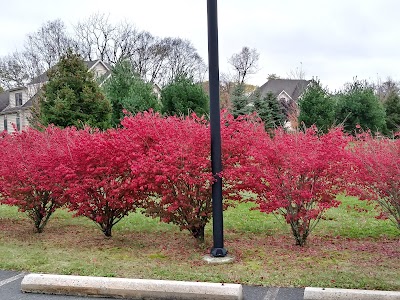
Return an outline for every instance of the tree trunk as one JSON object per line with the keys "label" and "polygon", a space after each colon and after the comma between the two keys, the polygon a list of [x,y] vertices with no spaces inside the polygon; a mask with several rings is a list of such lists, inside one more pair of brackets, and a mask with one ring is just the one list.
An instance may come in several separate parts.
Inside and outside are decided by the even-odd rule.
{"label": "tree trunk", "polygon": [[192,227],[190,230],[190,231],[195,239],[196,238],[197,241],[201,243],[204,243],[204,231],[205,225],[202,226],[198,227]]}

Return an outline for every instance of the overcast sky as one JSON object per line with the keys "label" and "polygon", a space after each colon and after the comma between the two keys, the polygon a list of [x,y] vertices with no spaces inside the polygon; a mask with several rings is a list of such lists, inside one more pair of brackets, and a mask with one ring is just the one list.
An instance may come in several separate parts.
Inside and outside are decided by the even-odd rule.
{"label": "overcast sky", "polygon": [[[400,80],[400,0],[305,0],[301,1],[289,0],[218,0],[218,8],[220,71],[227,72],[229,68],[227,61],[232,54],[240,51],[243,46],[257,49],[260,55],[258,73],[249,78],[248,82],[257,85],[265,83],[268,74],[274,73],[282,77],[287,77],[290,72],[302,68],[307,78],[318,77],[324,85],[333,90],[342,88],[344,83],[352,81],[354,76],[376,82],[378,78],[384,80],[389,76],[395,80]],[[0,0],[0,56],[6,55],[21,47],[27,34],[35,31],[46,21],[62,19],[71,32],[74,24],[96,13],[106,13],[113,22],[126,20],[136,25],[137,29],[146,30],[156,36],[165,37],[169,36],[189,39],[207,64],[207,0],[57,0]]]}

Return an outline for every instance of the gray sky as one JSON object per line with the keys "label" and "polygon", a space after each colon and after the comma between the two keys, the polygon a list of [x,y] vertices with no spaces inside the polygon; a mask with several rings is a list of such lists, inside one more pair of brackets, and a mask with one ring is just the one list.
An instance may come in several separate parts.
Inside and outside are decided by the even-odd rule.
{"label": "gray sky", "polygon": [[[282,77],[287,77],[290,72],[302,68],[307,78],[318,77],[324,85],[333,90],[342,88],[345,82],[351,82],[354,76],[371,81],[384,80],[389,76],[396,80],[400,80],[400,16],[400,0],[305,0],[301,1],[289,0],[218,0],[220,71],[227,72],[229,68],[227,61],[232,54],[240,51],[243,46],[257,49],[260,55],[258,74],[249,77],[248,82],[257,85],[265,83],[268,74],[274,73]],[[62,19],[72,32],[72,25],[96,13],[107,13],[111,21],[126,20],[136,25],[138,29],[148,31],[154,35],[162,37],[171,36],[189,39],[207,64],[207,0],[67,0],[0,0],[0,56],[4,56],[21,47],[27,34],[36,31],[44,22],[57,19]]]}

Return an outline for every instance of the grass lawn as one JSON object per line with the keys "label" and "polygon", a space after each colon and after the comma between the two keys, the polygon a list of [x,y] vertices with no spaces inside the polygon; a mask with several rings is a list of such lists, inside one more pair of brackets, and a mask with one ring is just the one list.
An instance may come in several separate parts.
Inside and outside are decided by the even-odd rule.
{"label": "grass lawn", "polygon": [[[257,211],[249,211],[251,204],[242,204],[225,212],[224,216],[225,228],[225,246],[236,259],[232,265],[209,265],[201,259],[212,245],[211,223],[206,229],[206,245],[199,246],[187,232],[182,232],[173,225],[159,223],[138,213],[132,214],[114,227],[112,238],[105,238],[95,224],[84,218],[72,218],[70,213],[63,210],[57,211],[41,234],[34,233],[32,222],[12,207],[0,206],[0,269],[19,270],[48,273],[162,279],[240,283],[248,285],[281,286],[312,286],[369,289],[400,290],[400,232],[391,222],[374,219],[375,212],[363,202],[350,198],[342,197],[343,204],[338,208],[330,210],[311,235],[306,246],[302,248],[294,245],[294,241],[286,224],[282,224],[273,216],[268,216]],[[360,205],[370,211],[360,213],[347,208],[355,204]]]}

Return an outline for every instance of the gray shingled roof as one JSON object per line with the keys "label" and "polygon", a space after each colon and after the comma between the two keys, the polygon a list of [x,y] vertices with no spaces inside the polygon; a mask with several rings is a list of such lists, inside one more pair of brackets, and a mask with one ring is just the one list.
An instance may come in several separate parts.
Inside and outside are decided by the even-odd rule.
{"label": "gray shingled roof", "polygon": [[4,91],[6,92],[0,93],[0,112],[6,108],[9,104],[9,91]]}
{"label": "gray shingled roof", "polygon": [[30,109],[31,106],[32,108],[32,98],[27,101],[23,106],[11,107],[5,109],[1,111],[0,110],[0,115],[4,115],[5,114],[18,112],[24,110]]}
{"label": "gray shingled roof", "polygon": [[30,83],[28,84],[33,84],[42,83],[48,81],[47,71],[42,74],[32,79]]}
{"label": "gray shingled roof", "polygon": [[311,81],[309,80],[303,80],[283,79],[270,79],[263,85],[257,90],[263,98],[268,92],[272,92],[273,94],[278,95],[284,90],[292,99],[296,101],[300,95],[304,92],[305,89]]}
{"label": "gray shingled roof", "polygon": [[87,64],[88,69],[92,68],[98,61],[98,60],[94,61],[85,61],[86,66]]}
{"label": "gray shingled roof", "polygon": [[0,115],[4,115],[5,114],[17,112],[21,111],[21,108],[23,107],[19,106],[17,107],[11,107],[7,108],[0,112]]}

